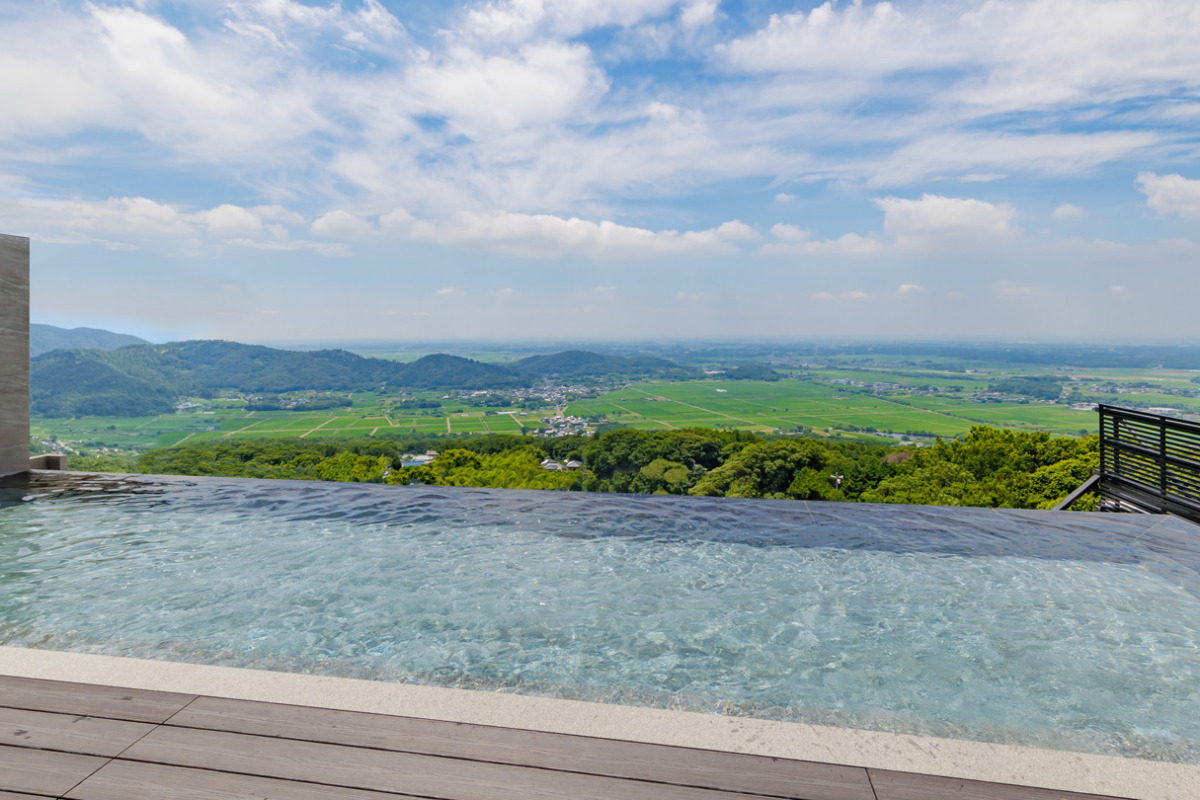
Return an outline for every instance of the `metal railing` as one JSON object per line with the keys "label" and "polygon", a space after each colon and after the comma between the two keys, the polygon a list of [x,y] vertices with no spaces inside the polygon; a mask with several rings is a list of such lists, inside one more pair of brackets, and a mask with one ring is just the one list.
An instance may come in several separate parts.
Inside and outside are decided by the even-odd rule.
{"label": "metal railing", "polygon": [[1100,437],[1099,442],[1100,468],[1095,484],[1101,498],[1101,510],[1114,510],[1174,514],[1200,524],[1200,424],[1160,415],[1100,404]]}

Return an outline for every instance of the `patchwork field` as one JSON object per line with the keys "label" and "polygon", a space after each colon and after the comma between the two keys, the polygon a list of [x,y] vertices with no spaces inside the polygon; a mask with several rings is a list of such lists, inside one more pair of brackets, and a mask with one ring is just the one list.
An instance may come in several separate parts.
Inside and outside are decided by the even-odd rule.
{"label": "patchwork field", "polygon": [[[636,383],[586,399],[569,400],[560,408],[548,401],[543,408],[481,407],[478,398],[454,397],[442,392],[419,392],[394,398],[365,392],[353,395],[351,407],[305,411],[246,411],[244,400],[200,399],[177,413],[145,418],[34,419],[31,430],[37,452],[58,449],[79,453],[138,453],[150,449],[219,439],[285,437],[320,438],[377,437],[395,435],[471,435],[531,433],[544,426],[540,419],[560,414],[585,418],[591,430],[623,426],[637,429],[660,430],[693,427],[719,427],[769,434],[800,433],[880,441],[915,440],[957,436],[980,424],[1074,436],[1095,432],[1097,415],[1058,402],[982,402],[988,389],[1005,378],[1056,374],[1079,400],[1139,408],[1162,407],[1200,416],[1200,400],[1195,371],[1162,369],[1042,368],[992,364],[939,363],[936,359],[907,364],[897,359],[894,365],[885,360],[832,359],[817,367],[799,363],[775,365],[781,373],[797,376],[772,382],[721,380]],[[472,351],[470,356],[495,362],[509,360],[523,353]],[[388,354],[401,359],[419,352],[414,350]],[[411,407],[435,403],[441,408]]]}
{"label": "patchwork field", "polygon": [[597,399],[569,404],[564,413],[645,429],[663,429],[693,427],[724,427],[764,433],[794,431],[803,427],[818,435],[885,434],[952,437],[966,432],[977,423],[1071,435],[1095,430],[1095,415],[1052,404],[987,404],[964,400],[906,396],[893,398],[848,391],[843,387],[815,381],[784,381],[774,382],[734,381],[705,381],[685,383],[647,383],[612,392]]}

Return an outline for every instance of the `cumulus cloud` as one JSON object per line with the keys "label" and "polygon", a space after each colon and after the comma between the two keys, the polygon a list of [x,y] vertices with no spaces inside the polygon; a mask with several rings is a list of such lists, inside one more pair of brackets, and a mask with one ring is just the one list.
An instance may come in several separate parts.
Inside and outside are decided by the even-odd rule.
{"label": "cumulus cloud", "polygon": [[434,294],[438,296],[447,297],[465,296],[466,292],[461,289],[449,287],[446,287],[435,290]]}
{"label": "cumulus cloud", "polygon": [[926,289],[920,285],[908,283],[904,283],[897,288],[896,293],[902,295],[917,295],[926,293]]}
{"label": "cumulus cloud", "polygon": [[1007,203],[994,204],[972,198],[956,198],[926,194],[917,200],[894,197],[877,198],[872,202],[884,212],[884,230],[895,238],[899,246],[916,249],[967,248],[987,245],[1014,235],[1018,232],[1011,223],[1016,211]]}
{"label": "cumulus cloud", "polygon": [[1053,212],[1054,218],[1060,220],[1080,217],[1084,214],[1083,209],[1076,205],[1069,203],[1062,203],[1055,208]]}
{"label": "cumulus cloud", "polygon": [[329,212],[316,219],[311,226],[312,235],[326,238],[343,239],[356,239],[370,234],[374,229],[370,223],[357,216],[343,210],[338,209]]}
{"label": "cumulus cloud", "polygon": [[244,208],[229,204],[223,204],[211,210],[202,212],[198,215],[199,219],[215,233],[222,235],[253,234],[263,229],[262,221],[259,216]]}
{"label": "cumulus cloud", "polygon": [[1178,174],[1160,175],[1149,172],[1141,172],[1137,178],[1139,189],[1147,198],[1147,204],[1159,214],[1164,216],[1175,214],[1188,219],[1200,220],[1200,179],[1188,179]]}
{"label": "cumulus cloud", "polygon": [[854,233],[847,233],[836,239],[820,240],[812,240],[810,231],[788,224],[778,223],[769,230],[775,241],[762,245],[759,252],[769,255],[806,255],[827,254],[859,256],[877,252],[881,246],[878,240],[872,236],[864,236]]}
{"label": "cumulus cloud", "polygon": [[735,243],[756,237],[754,230],[737,220],[729,221],[715,228],[697,231],[653,230],[621,225],[611,221],[595,222],[578,218],[504,212],[461,212],[450,219],[439,223],[415,220],[406,210],[400,209],[380,219],[383,230],[396,236],[507,253],[528,258],[554,258],[571,255],[614,260],[647,258],[686,253],[736,253]]}

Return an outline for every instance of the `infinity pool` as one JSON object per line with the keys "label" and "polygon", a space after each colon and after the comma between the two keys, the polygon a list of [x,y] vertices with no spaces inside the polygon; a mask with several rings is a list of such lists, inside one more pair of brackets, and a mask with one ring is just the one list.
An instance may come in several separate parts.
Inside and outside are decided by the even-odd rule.
{"label": "infinity pool", "polygon": [[148,476],[128,477],[39,473],[0,502],[0,644],[536,694],[1200,763],[1200,528],[1166,517],[602,495]]}

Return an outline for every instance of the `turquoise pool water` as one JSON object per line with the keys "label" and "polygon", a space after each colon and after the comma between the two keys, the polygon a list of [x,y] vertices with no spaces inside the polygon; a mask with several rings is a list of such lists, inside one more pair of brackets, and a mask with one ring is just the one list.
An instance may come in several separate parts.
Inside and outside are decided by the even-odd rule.
{"label": "turquoise pool water", "polygon": [[42,474],[0,503],[0,644],[413,682],[705,711],[1200,763],[1200,529],[1171,519],[1133,516],[595,495],[154,477],[124,479]]}

